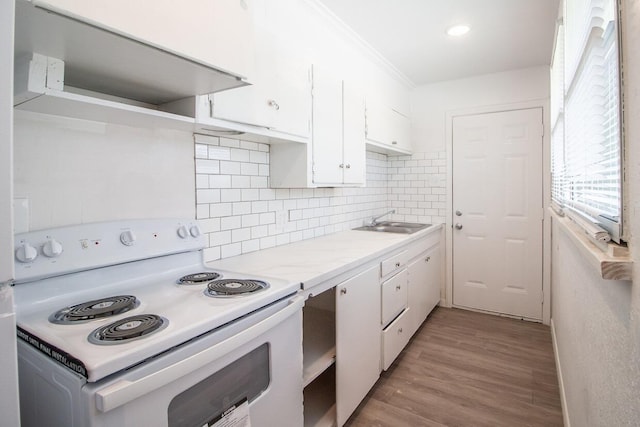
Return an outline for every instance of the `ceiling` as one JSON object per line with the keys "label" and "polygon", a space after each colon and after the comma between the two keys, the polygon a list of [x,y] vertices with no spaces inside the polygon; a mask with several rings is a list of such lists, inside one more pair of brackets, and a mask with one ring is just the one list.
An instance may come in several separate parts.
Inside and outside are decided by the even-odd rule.
{"label": "ceiling", "polygon": [[[550,64],[556,16],[558,9],[558,0],[319,0],[331,11],[415,84],[419,85],[489,73]],[[452,25],[461,23],[471,26],[471,31],[463,37],[454,38],[446,34],[446,29]]]}

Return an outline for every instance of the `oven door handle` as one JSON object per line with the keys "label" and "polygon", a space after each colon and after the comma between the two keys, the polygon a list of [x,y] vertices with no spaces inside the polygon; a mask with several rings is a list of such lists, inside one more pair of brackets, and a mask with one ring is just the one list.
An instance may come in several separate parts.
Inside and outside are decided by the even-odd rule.
{"label": "oven door handle", "polygon": [[233,336],[217,344],[154,373],[133,381],[122,380],[108,386],[101,390],[96,392],[96,408],[102,412],[107,412],[129,402],[178,379],[224,356],[230,352],[246,344],[259,337],[300,310],[304,304],[304,298],[300,296],[294,296],[286,307],[269,317]]}

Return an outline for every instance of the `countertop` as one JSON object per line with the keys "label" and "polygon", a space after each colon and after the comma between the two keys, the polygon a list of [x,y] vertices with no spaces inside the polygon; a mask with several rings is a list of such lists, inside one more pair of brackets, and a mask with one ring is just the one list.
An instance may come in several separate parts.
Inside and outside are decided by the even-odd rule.
{"label": "countertop", "polygon": [[440,230],[443,224],[436,224],[412,234],[404,234],[350,230],[301,241],[206,263],[210,268],[234,271],[259,276],[279,278],[302,283],[304,289],[309,289],[341,274],[354,269],[389,252]]}

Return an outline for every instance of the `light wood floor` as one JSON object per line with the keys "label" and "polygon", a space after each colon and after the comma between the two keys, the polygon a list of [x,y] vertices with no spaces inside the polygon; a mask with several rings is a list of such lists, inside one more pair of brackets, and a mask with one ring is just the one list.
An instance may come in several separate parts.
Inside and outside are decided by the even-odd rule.
{"label": "light wood floor", "polygon": [[563,426],[562,416],[550,330],[548,326],[463,310],[437,307],[387,372],[382,373],[381,377],[347,423],[348,427],[485,426]]}

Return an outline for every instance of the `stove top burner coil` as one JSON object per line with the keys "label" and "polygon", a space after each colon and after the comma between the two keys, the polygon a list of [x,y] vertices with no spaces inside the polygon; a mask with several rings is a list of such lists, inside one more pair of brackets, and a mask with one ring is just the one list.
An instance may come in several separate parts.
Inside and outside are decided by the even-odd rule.
{"label": "stove top burner coil", "polygon": [[205,294],[212,297],[225,297],[242,296],[254,293],[269,288],[269,284],[265,282],[257,280],[229,279],[223,279],[210,282],[205,290]]}
{"label": "stove top burner coil", "polygon": [[185,285],[189,285],[200,284],[218,279],[222,277],[220,273],[214,272],[202,272],[198,273],[186,275],[178,279],[178,284]]}
{"label": "stove top burner coil", "polygon": [[94,320],[113,316],[127,312],[137,307],[140,303],[135,296],[129,295],[119,295],[90,301],[61,309],[49,317],[50,322],[58,324],[70,324],[85,323]]}
{"label": "stove top burner coil", "polygon": [[88,339],[91,343],[101,345],[110,345],[124,343],[143,338],[160,331],[168,326],[168,320],[157,315],[151,314],[142,314],[128,317],[99,328],[95,330],[89,335]]}

